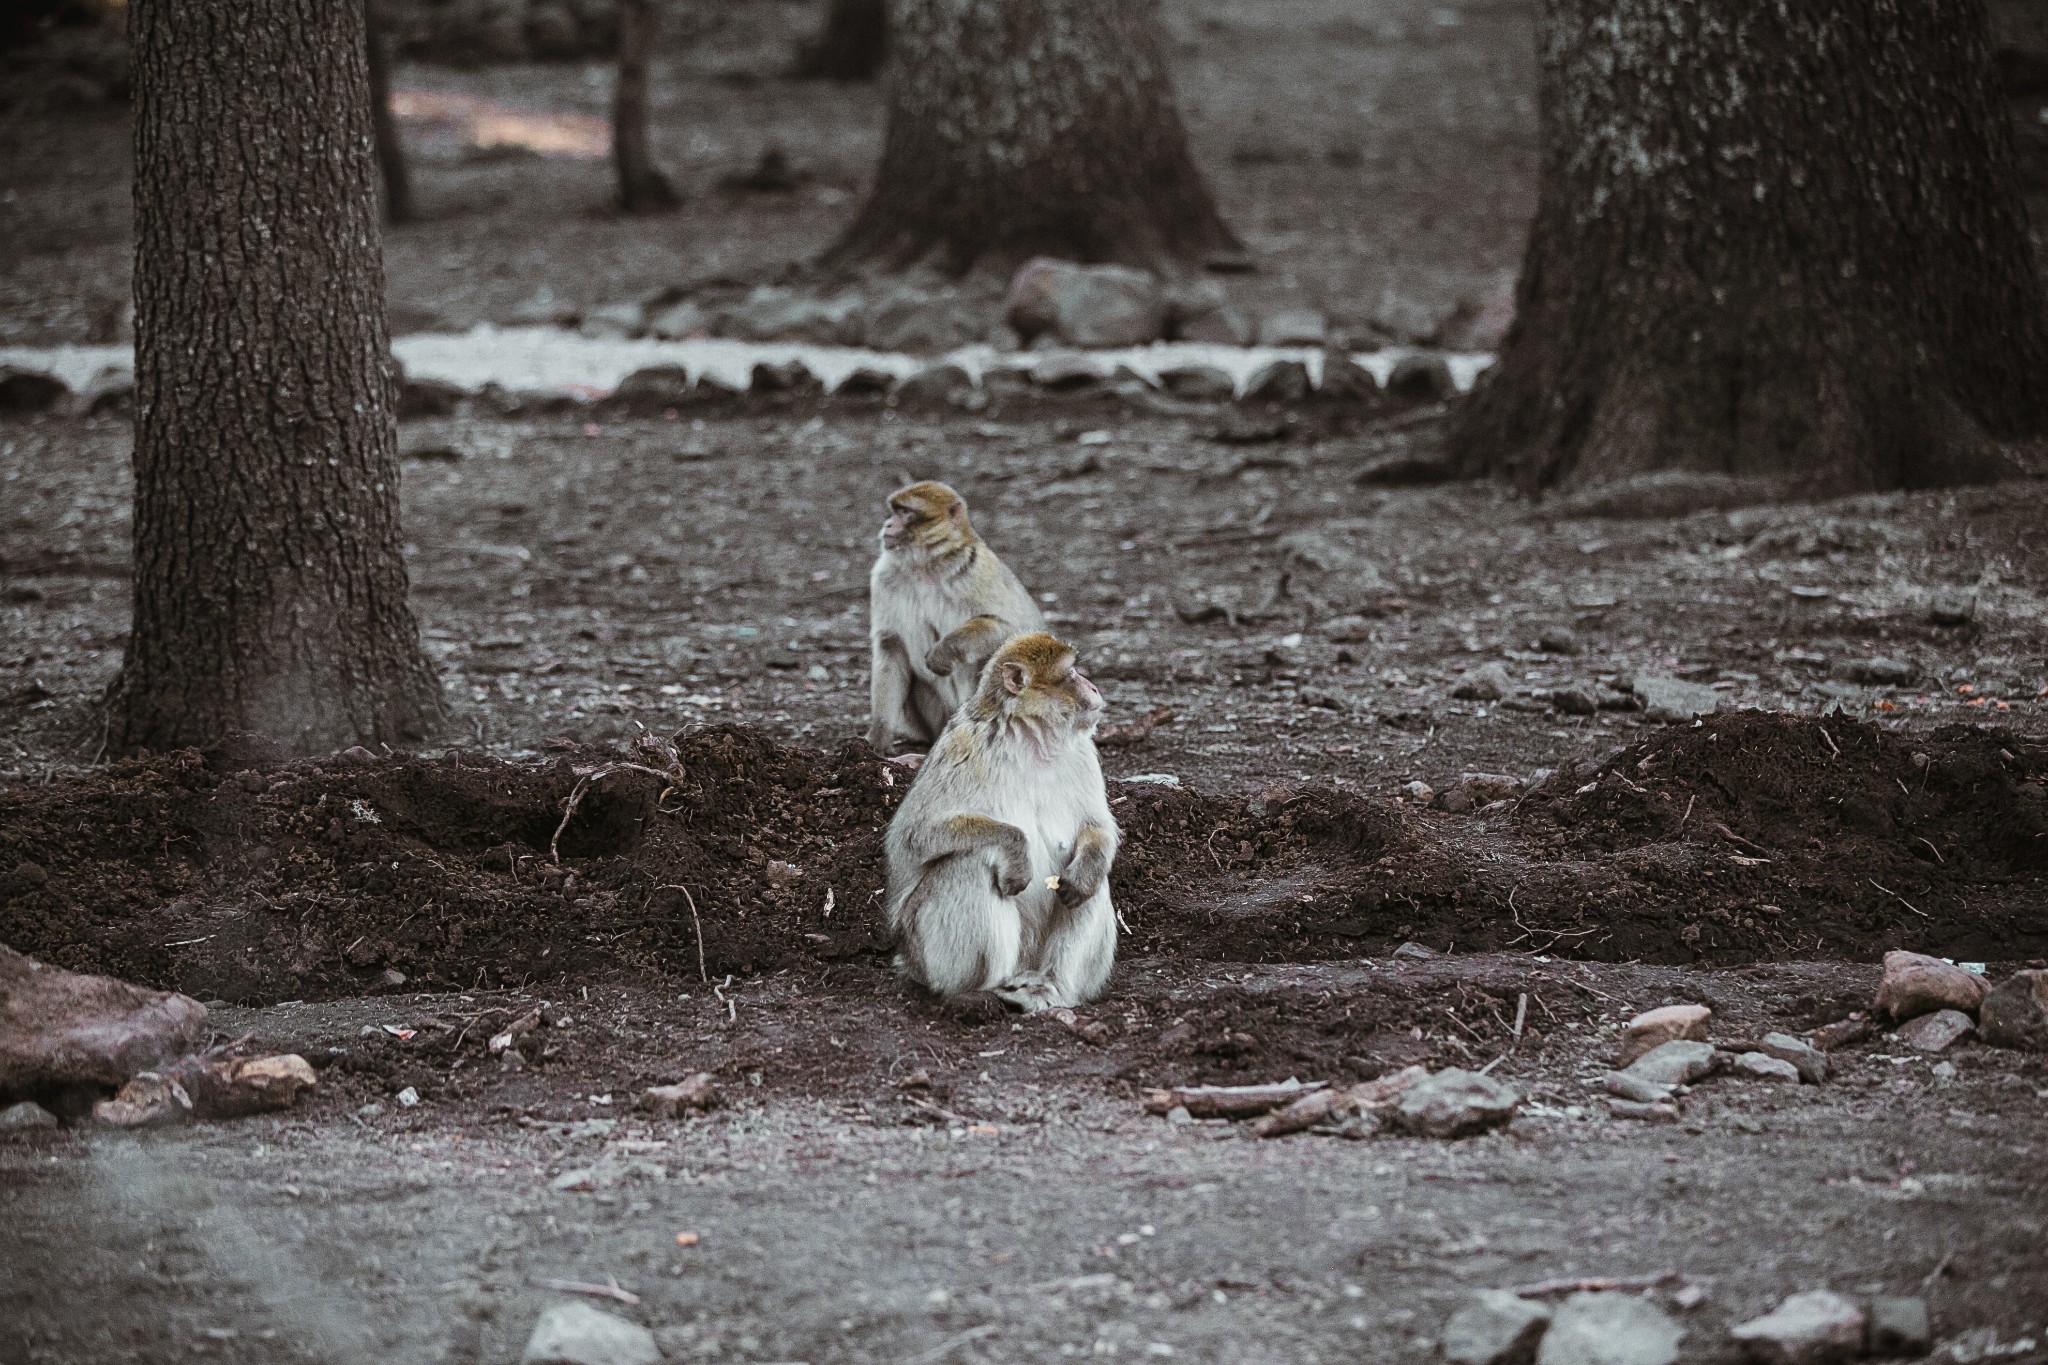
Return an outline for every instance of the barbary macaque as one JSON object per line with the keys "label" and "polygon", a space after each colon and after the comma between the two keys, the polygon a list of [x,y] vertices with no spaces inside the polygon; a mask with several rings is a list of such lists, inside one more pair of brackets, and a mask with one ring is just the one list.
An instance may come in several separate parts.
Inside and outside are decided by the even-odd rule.
{"label": "barbary macaque", "polygon": [[930,746],[962,704],[974,696],[986,661],[1012,635],[1044,629],[1043,615],[1022,584],[970,527],[965,501],[943,482],[918,482],[896,492],[888,499],[889,515],[880,533],[881,549],[870,577],[872,679],[869,742],[884,754]]}
{"label": "barbary macaque", "polygon": [[983,672],[979,689],[939,735],[890,826],[886,840],[888,921],[900,940],[899,968],[940,996],[987,990],[1026,1012],[1085,1003],[1101,995],[1113,965],[1117,925],[1107,879],[1120,837],[1109,807],[1092,733],[1103,711],[1102,693],[1077,669],[1074,649],[1041,631],[1015,637],[1000,647]]}

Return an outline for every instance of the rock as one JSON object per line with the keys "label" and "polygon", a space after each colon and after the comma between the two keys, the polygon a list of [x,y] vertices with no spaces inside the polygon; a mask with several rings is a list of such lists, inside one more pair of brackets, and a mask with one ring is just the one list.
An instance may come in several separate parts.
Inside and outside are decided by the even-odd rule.
{"label": "rock", "polygon": [[460,386],[448,381],[405,376],[400,383],[397,414],[400,419],[454,415],[466,394]]}
{"label": "rock", "polygon": [[194,1106],[188,1092],[172,1076],[154,1071],[144,1071],[131,1078],[113,1098],[99,1100],[93,1105],[92,1116],[99,1122],[123,1128],[142,1128],[182,1121],[192,1116]]}
{"label": "rock", "polygon": [[1674,1102],[1641,1102],[1610,1096],[1604,1102],[1610,1115],[1616,1118],[1650,1122],[1675,1123],[1680,1117],[1680,1111]]}
{"label": "rock", "polygon": [[1249,345],[1253,336],[1253,326],[1242,312],[1232,305],[1226,305],[1182,319],[1172,324],[1172,333],[1176,339],[1191,342],[1235,346]]}
{"label": "rock", "polygon": [[1417,402],[1442,402],[1456,396],[1457,388],[1446,358],[1439,353],[1427,352],[1403,356],[1393,367],[1386,385],[1387,392],[1394,397]]}
{"label": "rock", "polygon": [[890,371],[861,366],[847,373],[832,392],[835,396],[864,396],[886,395],[894,388],[896,381],[895,375]]}
{"label": "rock", "polygon": [[1874,1356],[1892,1358],[1925,1356],[1932,1348],[1932,1339],[1928,1309],[1924,1299],[1916,1297],[1884,1296],[1871,1299],[1867,1313],[1865,1342],[1867,1353]]}
{"label": "rock", "polygon": [[1769,1032],[1764,1035],[1757,1050],[1791,1063],[1798,1071],[1803,1083],[1818,1085],[1825,1081],[1828,1071],[1828,1061],[1825,1053],[1802,1039],[1780,1032]]}
{"label": "rock", "polygon": [[1305,706],[1331,710],[1346,714],[1363,714],[1371,711],[1370,704],[1356,695],[1344,689],[1329,685],[1309,685],[1299,689],[1295,695],[1298,703]]}
{"label": "rock", "polygon": [[50,411],[67,397],[69,389],[61,380],[50,374],[0,365],[0,415],[23,416]]}
{"label": "rock", "polygon": [[1328,321],[1320,311],[1308,309],[1287,309],[1261,319],[1257,334],[1257,344],[1270,347],[1322,347],[1328,338]]}
{"label": "rock", "polygon": [[2048,970],[2029,969],[2015,972],[1986,995],[1980,1007],[1978,1027],[1982,1041],[1995,1046],[2048,1053]]}
{"label": "rock", "polygon": [[1729,1336],[1741,1346],[1745,1359],[1771,1365],[1827,1365],[1854,1360],[1862,1353],[1865,1336],[1865,1314],[1854,1300],[1830,1290],[1814,1290],[1790,1296],[1768,1315],[1732,1327]]}
{"label": "rock", "polygon": [[1334,402],[1371,402],[1379,397],[1379,387],[1371,372],[1358,365],[1340,351],[1325,351],[1317,392],[1321,397]]}
{"label": "rock", "polygon": [[59,1120],[48,1111],[31,1101],[22,1101],[0,1110],[0,1132],[15,1132],[54,1128],[58,1126]]}
{"label": "rock", "polygon": [[1861,685],[1896,686],[1910,684],[1918,670],[1907,662],[1879,656],[1864,660],[1840,660],[1834,665],[1833,672],[1838,678]]}
{"label": "rock", "polygon": [[1426,783],[1419,780],[1412,780],[1403,785],[1401,791],[1405,797],[1419,805],[1427,807],[1433,803],[1436,795],[1435,790]]}
{"label": "rock", "polygon": [[1553,690],[1550,695],[1551,704],[1559,713],[1569,715],[1594,715],[1600,708],[1600,696],[1597,689],[1581,684],[1572,684]]}
{"label": "rock", "polygon": [[1464,773],[1456,785],[1441,794],[1437,805],[1448,812],[1459,814],[1481,809],[1498,801],[1510,800],[1519,794],[1520,782],[1510,774]]}
{"label": "rock", "polygon": [[902,285],[887,295],[867,314],[864,340],[869,347],[884,351],[919,354],[942,352],[980,340],[986,328],[983,315],[968,303],[948,293],[935,295],[912,285]]}
{"label": "rock", "polygon": [[573,1168],[562,1172],[550,1181],[550,1190],[562,1192],[591,1192],[599,1187],[600,1182],[597,1172],[591,1168]]}
{"label": "rock", "polygon": [[1658,1046],[1633,1061],[1625,1070],[1627,1074],[1654,1084],[1674,1087],[1689,1084],[1708,1075],[1714,1065],[1715,1050],[1710,1043],[1691,1040],[1674,1039]]}
{"label": "rock", "polygon": [[1369,325],[1375,331],[1402,344],[1415,345],[1434,345],[1444,328],[1445,323],[1443,310],[1410,297],[1396,295],[1388,291],[1369,319]]}
{"label": "rock", "polygon": [[0,1105],[80,1089],[107,1093],[118,1089],[137,1073],[194,1048],[204,1036],[207,1011],[199,1002],[179,993],[150,991],[107,977],[77,974],[44,965],[0,946]]}
{"label": "rock", "polygon": [[1799,1070],[1792,1062],[1757,1051],[1747,1051],[1738,1054],[1731,1066],[1735,1074],[1758,1080],[1799,1084],[1801,1079]]}
{"label": "rock", "polygon": [[292,1053],[255,1058],[185,1058],[167,1068],[165,1073],[190,1095],[194,1116],[202,1118],[231,1118],[284,1109],[295,1103],[302,1091],[317,1086],[317,1075],[305,1058]]}
{"label": "rock", "polygon": [[1719,706],[1720,694],[1708,686],[1667,677],[1639,676],[1633,680],[1633,691],[1649,720],[1670,723],[1688,722],[1699,716],[1712,714]]}
{"label": "rock", "polygon": [[904,379],[896,388],[894,396],[899,403],[909,405],[942,405],[952,403],[975,390],[974,382],[966,370],[955,364],[944,362],[928,366]]}
{"label": "rock", "polygon": [[1845,1018],[1809,1031],[1808,1038],[1812,1045],[1824,1054],[1863,1040],[1874,1031],[1873,1020],[1864,1011],[1855,1011]]}
{"label": "rock", "polygon": [[1503,662],[1493,661],[1467,672],[1452,690],[1452,696],[1457,699],[1493,702],[1514,694],[1514,684]]}
{"label": "rock", "polygon": [[659,1365],[663,1357],[651,1332],[639,1325],[580,1302],[553,1305],[542,1313],[520,1358],[521,1365]]}
{"label": "rock", "polygon": [[659,1119],[672,1119],[691,1111],[712,1108],[718,1101],[714,1077],[709,1073],[697,1073],[679,1084],[651,1087],[642,1093],[637,1106]]}
{"label": "rock", "polygon": [[801,396],[815,396],[823,392],[823,385],[800,360],[793,358],[778,364],[756,363],[750,370],[749,391],[755,394],[789,394]]}
{"label": "rock", "polygon": [[1711,1008],[1698,1004],[1673,1004],[1640,1013],[1625,1026],[1617,1066],[1626,1067],[1653,1049],[1673,1040],[1705,1040],[1712,1015]]}
{"label": "rock", "polygon": [[1116,265],[1085,266],[1041,256],[1026,262],[1013,279],[1005,310],[1006,321],[1027,342],[1045,334],[1066,345],[1103,348],[1145,345],[1162,337],[1168,312],[1158,281],[1150,273]]}
{"label": "rock", "polygon": [[1608,1072],[1604,1079],[1604,1085],[1609,1094],[1627,1101],[1642,1104],[1660,1103],[1671,1099],[1674,1089],[1673,1085],[1660,1082],[1624,1070]]}
{"label": "rock", "polygon": [[1098,389],[1111,377],[1110,366],[1083,351],[1052,351],[1044,354],[1033,365],[1030,372],[1031,382],[1036,386],[1058,392],[1073,392]]}
{"label": "rock", "polygon": [[1537,1345],[1552,1316],[1549,1307],[1504,1290],[1481,1289],[1453,1314],[1440,1335],[1440,1347],[1445,1359],[1456,1365],[1527,1365],[1534,1360]]}
{"label": "rock", "polygon": [[693,398],[693,387],[687,369],[680,365],[656,365],[633,371],[622,380],[611,396],[612,404],[634,414],[650,416],[688,403]]}
{"label": "rock", "polygon": [[652,315],[648,320],[648,331],[661,340],[678,340],[698,336],[709,336],[713,326],[713,318],[702,306],[690,299],[680,299],[651,310]]}
{"label": "rock", "polygon": [[1334,643],[1361,643],[1371,641],[1376,627],[1369,618],[1359,615],[1347,615],[1325,621],[1316,629],[1324,638]]}
{"label": "rock", "polygon": [[1926,1014],[1918,1015],[1899,1026],[1895,1035],[1898,1040],[1922,1052],[1934,1053],[1943,1051],[1975,1030],[1975,1025],[1968,1015],[1953,1009],[1942,1009]]}
{"label": "rock", "polygon": [[1958,588],[1944,588],[1937,591],[1930,600],[1927,619],[1935,625],[1949,627],[1966,625],[1973,619],[1977,604],[1976,595],[1972,590]]}
{"label": "rock", "polygon": [[133,414],[134,378],[132,370],[109,366],[101,369],[74,397],[70,410],[79,416],[126,415]]}
{"label": "rock", "polygon": [[1617,1292],[1581,1293],[1574,1293],[1556,1310],[1536,1356],[1537,1365],[1672,1365],[1678,1358],[1678,1347],[1686,1331],[1654,1304],[1642,1298]]}
{"label": "rock", "polygon": [[1491,1077],[1453,1067],[1434,1074],[1412,1085],[1386,1117],[1396,1130],[1429,1137],[1454,1138],[1508,1125],[1522,1098],[1514,1088]]}
{"label": "rock", "polygon": [[593,310],[584,316],[578,329],[582,336],[601,339],[631,339],[646,335],[646,329],[641,305],[635,301],[608,305]]}
{"label": "rock", "polygon": [[1540,652],[1570,655],[1578,652],[1580,644],[1576,631],[1564,626],[1552,626],[1541,631],[1534,644]]}
{"label": "rock", "polygon": [[1985,979],[1960,967],[1923,954],[1894,950],[1885,955],[1883,976],[1873,1001],[1873,1010],[1900,1022],[1941,1009],[1954,1009],[1974,1016],[1989,989]]}
{"label": "rock", "polygon": [[1304,400],[1311,390],[1307,368],[1301,361],[1287,359],[1279,359],[1268,362],[1255,371],[1247,381],[1243,395],[1245,402],[1292,404]]}
{"label": "rock", "polygon": [[1194,365],[1177,367],[1160,373],[1161,387],[1173,397],[1192,402],[1228,402],[1235,394],[1234,381],[1228,373],[1215,367]]}

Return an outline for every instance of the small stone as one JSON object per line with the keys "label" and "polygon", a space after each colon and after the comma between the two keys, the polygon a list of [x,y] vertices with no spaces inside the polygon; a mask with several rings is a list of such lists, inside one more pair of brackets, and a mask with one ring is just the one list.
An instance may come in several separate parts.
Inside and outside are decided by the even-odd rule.
{"label": "small stone", "polygon": [[1346,615],[1324,622],[1317,631],[1333,643],[1362,643],[1371,641],[1375,627],[1370,619],[1361,615]]}
{"label": "small stone", "polygon": [[1326,351],[1323,357],[1322,369],[1317,391],[1322,398],[1335,402],[1370,402],[1379,396],[1378,385],[1371,372],[1337,351]]}
{"label": "small stone", "polygon": [[1388,393],[1395,397],[1417,402],[1442,402],[1457,396],[1457,387],[1446,358],[1437,352],[1408,354],[1396,362],[1390,374],[1386,387]]}
{"label": "small stone", "polygon": [[1650,1301],[1621,1292],[1574,1293],[1556,1311],[1539,1349],[1536,1365],[1674,1365],[1686,1330]]}
{"label": "small stone", "polygon": [[1428,1137],[1453,1138],[1482,1132],[1509,1124],[1522,1098],[1514,1088],[1491,1077],[1459,1068],[1448,1068],[1413,1084],[1388,1116],[1391,1126],[1402,1131]]}
{"label": "small stone", "polygon": [[1320,311],[1305,309],[1288,309],[1265,317],[1259,324],[1257,340],[1259,345],[1273,347],[1321,347],[1328,338],[1328,321]]}
{"label": "small stone", "polygon": [[45,412],[57,406],[70,392],[63,381],[47,373],[0,366],[0,413],[23,415]]}
{"label": "small stone", "polygon": [[122,1128],[141,1128],[182,1121],[192,1116],[194,1105],[185,1088],[169,1075],[153,1071],[144,1071],[131,1078],[114,1097],[97,1101],[93,1106],[93,1118],[99,1122]]}
{"label": "small stone", "polygon": [[1769,1032],[1764,1035],[1758,1050],[1791,1063],[1798,1071],[1803,1083],[1817,1085],[1823,1083],[1827,1077],[1828,1065],[1826,1054],[1802,1039],[1780,1032]]}
{"label": "small stone", "polygon": [[1865,660],[1841,660],[1834,667],[1835,676],[1852,683],[1876,686],[1898,686],[1910,683],[1918,671],[1911,663],[1882,656],[1878,656]]}
{"label": "small stone", "polygon": [[1676,1104],[1668,1102],[1639,1102],[1621,1098],[1607,1097],[1604,1102],[1610,1115],[1619,1119],[1664,1123],[1676,1123],[1681,1116]]}
{"label": "small stone", "polygon": [[831,672],[822,664],[811,664],[806,671],[806,679],[812,682],[825,683],[831,680]]}
{"label": "small stone", "polygon": [[562,1192],[591,1192],[599,1188],[599,1180],[596,1172],[590,1168],[575,1168],[562,1172],[550,1181],[550,1189]]}
{"label": "small stone", "polygon": [[907,377],[896,387],[894,396],[898,403],[911,406],[949,404],[975,391],[974,381],[965,369],[951,362],[940,362],[928,366]]}
{"label": "small stone", "polygon": [[1298,360],[1282,359],[1268,362],[1255,371],[1247,382],[1243,396],[1244,401],[1254,403],[1297,403],[1306,398],[1311,389],[1306,366]]}
{"label": "small stone", "polygon": [[1433,803],[1436,795],[1434,789],[1421,780],[1412,780],[1403,785],[1401,791],[1405,797],[1419,805],[1427,806]]}
{"label": "small stone", "polygon": [[521,1365],[659,1365],[663,1357],[652,1333],[641,1326],[578,1301],[551,1306],[542,1313],[520,1358]]}
{"label": "small stone", "polygon": [[2015,972],[1986,995],[1980,1008],[1979,1028],[1981,1040],[1995,1046],[2048,1053],[2048,970],[2028,969]]}
{"label": "small stone", "polygon": [[1008,324],[1027,342],[1043,334],[1069,346],[1108,348],[1145,345],[1162,337],[1168,310],[1158,280],[1148,272],[1115,265],[1086,266],[1042,256],[1026,262],[1014,276],[1004,312]]}
{"label": "small stone", "polygon": [[1729,1334],[1742,1348],[1745,1358],[1766,1365],[1831,1365],[1856,1359],[1862,1352],[1865,1334],[1865,1313],[1852,1299],[1830,1290],[1815,1290],[1790,1296],[1768,1315],[1734,1326]]}
{"label": "small stone", "polygon": [[630,413],[649,416],[689,403],[696,396],[689,372],[682,365],[659,365],[640,368],[627,375],[612,393],[610,402]]}
{"label": "small stone", "polygon": [[1552,1316],[1550,1308],[1505,1290],[1481,1289],[1453,1314],[1439,1337],[1443,1357],[1455,1365],[1528,1365],[1534,1358],[1537,1345]]}
{"label": "small stone", "polygon": [[656,337],[663,340],[677,340],[709,334],[714,321],[707,311],[694,301],[684,299],[660,307],[649,320],[649,330]]}
{"label": "small stone", "polygon": [[1369,711],[1370,707],[1355,695],[1343,689],[1330,686],[1311,685],[1299,689],[1295,695],[1300,704],[1311,707],[1326,709],[1348,714]]}
{"label": "small stone", "polygon": [[1799,1069],[1789,1061],[1757,1051],[1739,1053],[1732,1064],[1735,1074],[1758,1080],[1781,1082],[1796,1085],[1800,1083]]}
{"label": "small stone", "polygon": [[700,1072],[677,1084],[651,1087],[642,1093],[638,1102],[639,1107],[659,1119],[671,1119],[691,1111],[711,1108],[718,1102],[714,1076]]}
{"label": "small stone", "polygon": [[1469,672],[1452,688],[1452,697],[1463,700],[1496,701],[1513,694],[1514,686],[1504,663],[1493,661]]}
{"label": "small stone", "polygon": [[1535,642],[1538,650],[1542,652],[1562,654],[1574,654],[1578,652],[1579,642],[1575,632],[1566,627],[1556,626],[1544,630]]}
{"label": "small stone", "polygon": [[1935,1054],[1943,1051],[1975,1030],[1975,1025],[1968,1015],[1953,1009],[1941,1009],[1928,1014],[1918,1015],[1899,1026],[1894,1037],[1919,1051]]}
{"label": "small stone", "polygon": [[1572,684],[1551,691],[1551,704],[1559,713],[1569,715],[1594,715],[1600,708],[1600,695],[1596,689],[1580,684]]}
{"label": "small stone", "polygon": [[1632,1103],[1645,1104],[1660,1103],[1671,1099],[1674,1089],[1672,1085],[1655,1081],[1628,1071],[1608,1072],[1604,1080],[1604,1086],[1611,1095]]}
{"label": "small stone", "polygon": [[1670,1086],[1686,1085],[1706,1076],[1714,1066],[1715,1050],[1710,1043],[1690,1040],[1672,1040],[1658,1046],[1635,1060],[1625,1069],[1628,1074],[1651,1083]]}
{"label": "small stone", "polygon": [[1975,1014],[1989,989],[1985,979],[1960,967],[1922,954],[1896,950],[1885,954],[1883,975],[1873,1003],[1873,1009],[1899,1022],[1944,1008]]}
{"label": "small stone", "polygon": [[1932,1348],[1932,1340],[1928,1309],[1924,1298],[1903,1296],[1884,1296],[1871,1299],[1867,1315],[1866,1344],[1868,1354],[1881,1357],[1917,1357],[1926,1355]]}
{"label": "small stone", "polygon": [[1520,791],[1520,782],[1510,774],[1464,773],[1456,785],[1442,794],[1438,804],[1446,811],[1460,814],[1482,809],[1497,802],[1514,799]]}
{"label": "small stone", "polygon": [[1654,676],[1638,676],[1633,682],[1633,691],[1648,720],[1666,723],[1687,723],[1698,717],[1713,714],[1720,704],[1721,694],[1711,687],[1674,678]]}
{"label": "small stone", "polygon": [[1667,1042],[1678,1039],[1705,1040],[1713,1010],[1700,1004],[1673,1004],[1640,1013],[1625,1026],[1617,1066],[1626,1067],[1645,1054]]}
{"label": "small stone", "polygon": [[1809,1031],[1808,1037],[1813,1046],[1825,1054],[1867,1038],[1875,1027],[1869,1015],[1862,1011],[1855,1011],[1845,1018]]}
{"label": "small stone", "polygon": [[1171,396],[1188,402],[1226,402],[1235,396],[1235,384],[1230,374],[1218,368],[1198,365],[1179,367],[1161,372],[1159,377],[1162,388]]}
{"label": "small stone", "polygon": [[617,303],[598,308],[585,315],[579,328],[583,336],[600,339],[630,339],[646,335],[641,306],[637,303]]}
{"label": "small stone", "polygon": [[1966,625],[1973,619],[1977,604],[1974,592],[1959,588],[1945,588],[1937,591],[1931,599],[1928,611],[1928,620],[1937,626],[1953,627]]}
{"label": "small stone", "polygon": [[1168,1110],[1165,1116],[1167,1122],[1174,1125],[1183,1125],[1192,1124],[1194,1120],[1190,1110],[1185,1106],[1175,1106]]}
{"label": "small stone", "polygon": [[1423,961],[1434,960],[1442,955],[1420,943],[1409,941],[1398,945],[1391,954],[1392,958]]}
{"label": "small stone", "polygon": [[0,1132],[19,1131],[54,1128],[58,1126],[57,1118],[37,1104],[26,1100],[0,1110]]}

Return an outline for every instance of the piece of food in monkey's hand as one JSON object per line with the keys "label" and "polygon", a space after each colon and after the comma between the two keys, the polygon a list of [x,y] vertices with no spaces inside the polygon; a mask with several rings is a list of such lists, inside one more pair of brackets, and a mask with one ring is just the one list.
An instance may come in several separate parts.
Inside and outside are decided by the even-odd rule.
{"label": "piece of food in monkey's hand", "polygon": [[1046,888],[1053,891],[1059,891],[1061,884],[1060,878],[1056,875],[1048,875],[1045,879]]}

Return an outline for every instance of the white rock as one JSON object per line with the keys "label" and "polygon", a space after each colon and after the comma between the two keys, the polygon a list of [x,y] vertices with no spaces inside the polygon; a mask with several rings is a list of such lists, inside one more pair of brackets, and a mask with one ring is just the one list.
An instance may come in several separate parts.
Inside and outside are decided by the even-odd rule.
{"label": "white rock", "polygon": [[1638,676],[1633,681],[1633,691],[1641,703],[1646,719],[1668,723],[1687,723],[1698,716],[1712,714],[1719,706],[1720,694],[1711,687],[1668,677]]}
{"label": "white rock", "polygon": [[1477,1291],[1450,1319],[1439,1338],[1444,1358],[1456,1365],[1521,1365],[1533,1359],[1536,1346],[1552,1316],[1549,1307],[1504,1290],[1484,1289]]}
{"label": "white rock", "polygon": [[540,1317],[521,1356],[521,1365],[658,1365],[663,1358],[652,1334],[644,1327],[582,1303],[570,1302],[549,1307]]}
{"label": "white rock", "polygon": [[1899,1026],[1895,1035],[1898,1040],[1922,1052],[1941,1052],[1974,1031],[1976,1027],[1968,1015],[1954,1009],[1941,1009],[1925,1014],[1917,1015]]}
{"label": "white rock", "polygon": [[1854,1360],[1862,1353],[1865,1333],[1865,1313],[1852,1299],[1830,1290],[1816,1290],[1790,1296],[1769,1314],[1731,1328],[1730,1335],[1742,1348],[1746,1359],[1768,1365],[1827,1365]]}
{"label": "white rock", "polygon": [[1654,1085],[1674,1086],[1690,1084],[1708,1074],[1713,1065],[1715,1050],[1710,1043],[1676,1039],[1660,1045],[1637,1059],[1624,1069],[1626,1074]]}
{"label": "white rock", "polygon": [[1752,1051],[1739,1054],[1732,1065],[1735,1073],[1752,1079],[1787,1083],[1797,1086],[1800,1082],[1800,1073],[1793,1063],[1761,1052]]}
{"label": "white rock", "polygon": [[1624,1029],[1621,1052],[1617,1061],[1618,1066],[1624,1067],[1664,1043],[1675,1039],[1705,1040],[1712,1015],[1711,1008],[1696,1004],[1673,1004],[1653,1009],[1637,1015]]}
{"label": "white rock", "polygon": [[1674,1365],[1685,1330],[1648,1300],[1621,1293],[1577,1293],[1568,1298],[1555,1314],[1537,1355],[1537,1365]]}
{"label": "white rock", "polygon": [[1826,1080],[1828,1069],[1827,1055],[1801,1038],[1779,1032],[1768,1032],[1762,1037],[1760,1051],[1789,1062],[1798,1070],[1801,1080],[1808,1084],[1819,1084]]}
{"label": "white rock", "polygon": [[1491,1077],[1457,1068],[1448,1068],[1412,1085],[1388,1116],[1389,1124],[1399,1130],[1429,1137],[1452,1138],[1507,1125],[1520,1103],[1520,1094],[1514,1088]]}

